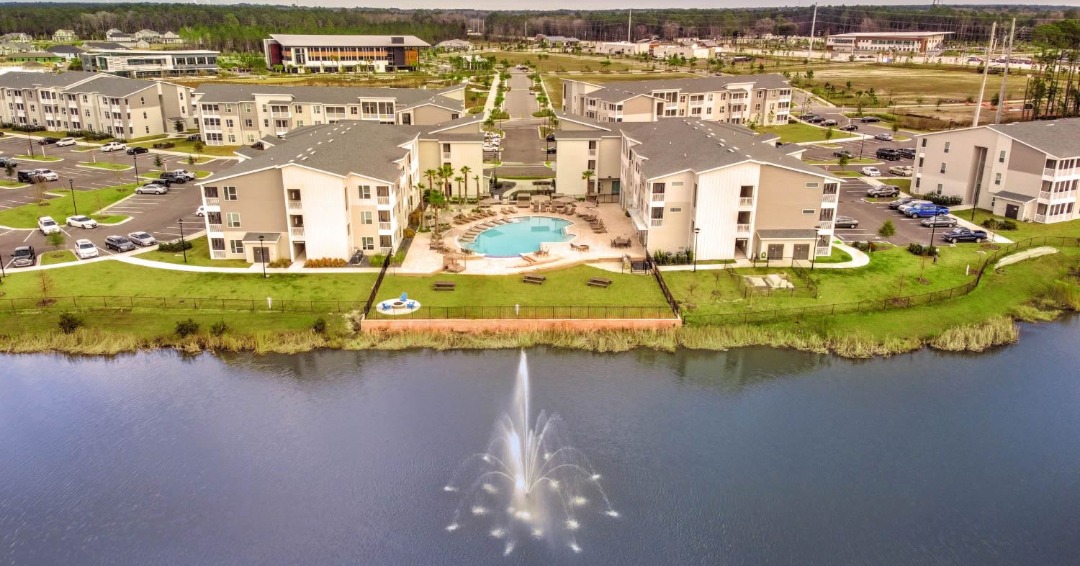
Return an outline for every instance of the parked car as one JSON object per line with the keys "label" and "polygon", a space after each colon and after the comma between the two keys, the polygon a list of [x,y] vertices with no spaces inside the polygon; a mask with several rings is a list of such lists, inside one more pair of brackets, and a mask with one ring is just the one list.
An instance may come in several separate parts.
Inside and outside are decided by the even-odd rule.
{"label": "parked car", "polygon": [[865,116],[861,118],[861,122],[864,123],[877,123],[881,121],[881,119],[877,117],[873,116]]}
{"label": "parked car", "polygon": [[120,252],[127,252],[135,249],[135,244],[126,237],[118,235],[110,235],[105,238],[105,243],[106,249],[111,249]]}
{"label": "parked car", "polygon": [[75,254],[81,259],[87,259],[99,256],[98,249],[94,243],[87,239],[80,239],[76,241],[75,248]]}
{"label": "parked car", "polygon": [[556,141],[556,135],[552,133],[547,135],[545,139],[546,139],[547,142],[552,142]]}
{"label": "parked car", "polygon": [[61,228],[51,216],[43,216],[38,218],[38,226],[42,233],[46,235],[58,232],[60,232]]}
{"label": "parked car", "polygon": [[154,182],[138,187],[135,191],[136,194],[155,194],[160,195],[168,192],[169,188],[164,184]]}
{"label": "parked car", "polygon": [[879,186],[874,186],[867,189],[866,194],[870,197],[890,197],[899,195],[899,187],[892,185],[881,185]]}
{"label": "parked car", "polygon": [[59,175],[55,172],[50,169],[45,169],[43,168],[34,170],[34,174],[44,181],[56,181],[59,179]]}
{"label": "parked car", "polygon": [[201,141],[201,135],[199,134],[194,134],[187,136],[186,140],[192,142],[197,141]]}
{"label": "parked car", "polygon": [[907,215],[908,211],[913,207],[923,205],[934,204],[929,201],[925,200],[914,200],[914,199],[909,202],[898,207],[896,210],[902,214]]}
{"label": "parked car", "polygon": [[180,174],[175,171],[170,172],[164,172],[159,175],[159,179],[167,186],[171,184],[182,184],[186,183],[188,179],[186,175]]}
{"label": "parked car", "polygon": [[950,212],[948,208],[930,203],[909,207],[905,214],[911,218],[928,218],[943,215],[948,215]]}
{"label": "parked car", "polygon": [[545,154],[550,155],[556,154],[556,147],[549,147],[545,149]]}
{"label": "parked car", "polygon": [[873,177],[877,177],[881,175],[880,170],[872,166],[862,167],[861,171],[862,175]]}
{"label": "parked car", "polygon": [[810,120],[819,118],[819,116],[815,114],[811,113],[808,113],[801,115],[800,118],[805,121],[810,121]]}
{"label": "parked car", "polygon": [[893,136],[889,133],[879,133],[874,136],[874,140],[887,141],[893,141]]}
{"label": "parked car", "polygon": [[195,210],[195,215],[199,217],[204,217],[206,213],[205,208],[205,206],[200,206]]}
{"label": "parked car", "polygon": [[837,121],[833,119],[826,119],[821,122],[822,127],[823,126],[834,126],[839,125]]}
{"label": "parked car", "polygon": [[56,144],[60,139],[53,137],[43,137],[38,141],[39,145],[45,145]]}
{"label": "parked car", "polygon": [[853,124],[849,124],[838,128],[842,131],[856,131],[859,129],[857,125]]}
{"label": "parked car", "polygon": [[988,233],[983,230],[972,230],[964,227],[960,227],[941,233],[941,239],[949,243],[964,242],[975,242],[980,243],[988,239]]}
{"label": "parked car", "polygon": [[197,178],[195,174],[185,169],[175,169],[172,173],[176,175],[181,176],[189,181]]}
{"label": "parked car", "polygon": [[925,227],[955,227],[958,223],[957,219],[951,216],[941,215],[923,219],[920,224]]}
{"label": "parked car", "polygon": [[98,222],[86,216],[80,215],[67,217],[66,222],[67,226],[78,227],[88,229],[96,228],[98,226]]}
{"label": "parked car", "polygon": [[838,158],[841,157],[845,157],[849,159],[855,158],[855,155],[851,152],[847,150],[840,150],[833,152],[833,156]]}
{"label": "parked car", "polygon": [[12,267],[28,267],[36,264],[36,254],[34,248],[31,246],[20,246],[15,248],[14,252],[12,254]]}
{"label": "parked car", "polygon": [[910,166],[894,166],[889,168],[889,173],[893,175],[905,177],[910,177],[913,173],[913,168]]}
{"label": "parked car", "polygon": [[76,139],[73,137],[65,137],[57,141],[56,144],[59,147],[73,146],[76,145]]}
{"label": "parked car", "polygon": [[855,228],[859,226],[859,221],[851,217],[847,216],[837,216],[833,225],[837,228]]}
{"label": "parked car", "polygon": [[136,155],[148,153],[149,150],[147,148],[138,146],[133,146],[126,149],[127,155]]}
{"label": "parked car", "polygon": [[916,155],[916,150],[913,148],[900,148],[897,150],[903,158],[908,159],[914,159]]}
{"label": "parked car", "polygon": [[915,200],[914,197],[902,197],[902,198],[892,201],[888,205],[889,209],[897,210],[901,206],[905,205]]}
{"label": "parked car", "polygon": [[0,167],[6,168],[9,166],[14,167],[18,167],[18,162],[14,158],[10,157],[0,157]]}
{"label": "parked car", "polygon": [[128,238],[135,244],[139,246],[146,247],[152,246],[157,244],[156,238],[150,234],[144,231],[136,231],[128,234]]}
{"label": "parked car", "polygon": [[112,141],[104,145],[100,148],[100,151],[105,152],[110,152],[115,151],[126,150],[127,146],[124,144],[116,141]]}
{"label": "parked car", "polygon": [[875,155],[878,159],[882,159],[888,161],[897,161],[901,159],[899,152],[892,148],[880,148],[876,150]]}
{"label": "parked car", "polygon": [[820,116],[816,116],[811,118],[805,119],[808,123],[815,124],[820,124],[826,120]]}

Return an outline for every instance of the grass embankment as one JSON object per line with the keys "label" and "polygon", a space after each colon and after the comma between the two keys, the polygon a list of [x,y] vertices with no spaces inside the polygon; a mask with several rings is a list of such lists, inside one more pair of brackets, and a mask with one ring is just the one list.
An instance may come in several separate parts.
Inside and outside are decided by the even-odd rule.
{"label": "grass embankment", "polygon": [[[204,145],[200,152],[196,152],[194,146],[195,142],[180,138],[166,140],[174,144],[174,147],[160,150],[163,151],[185,153],[213,156],[224,156],[233,157],[236,150],[243,146],[235,145]],[[145,142],[129,143],[128,146],[134,146],[145,147],[151,150],[154,143],[159,143],[164,140],[155,140]]]}
{"label": "grass embankment", "polygon": [[16,181],[4,180],[0,180],[0,188],[20,188],[28,185],[26,183]]}
{"label": "grass embankment", "polygon": [[[33,203],[0,211],[0,225],[16,228],[32,229],[37,227],[37,218],[43,216],[50,216],[62,224],[67,216],[74,215],[75,207],[72,201],[70,189],[57,187],[45,189],[51,196],[41,203]],[[114,215],[99,215],[95,213],[132,194],[135,184],[130,183],[87,191],[75,190],[75,200],[81,213],[87,214],[102,223],[114,223],[127,217]]]}
{"label": "grass embankment", "polygon": [[65,263],[76,262],[78,260],[72,251],[68,250],[60,250],[43,253],[39,257],[39,261],[40,265],[47,265]]}
{"label": "grass embankment", "polygon": [[175,264],[183,264],[197,266],[240,268],[246,268],[252,265],[246,261],[234,259],[218,260],[211,260],[208,239],[204,236],[188,240],[192,245],[192,249],[187,250],[186,262],[182,252],[163,252],[155,249],[138,255],[138,259]]}
{"label": "grass embankment", "polygon": [[106,170],[111,171],[124,171],[131,170],[134,166],[108,162],[79,162],[78,165],[82,167]]}
{"label": "grass embankment", "polygon": [[[1053,236],[1080,237],[1080,219],[1075,221],[1046,224],[1014,221],[1017,226],[1016,230],[1002,230],[995,233],[1013,241],[1017,241],[1038,236]],[[965,220],[972,221],[981,226],[985,220],[992,219],[1003,222],[1010,219],[994,215],[983,209],[976,209],[972,219],[972,210],[959,211],[954,215]]]}
{"label": "grass embankment", "polygon": [[38,154],[32,156],[23,154],[25,155],[16,155],[15,158],[18,161],[30,161],[35,162],[50,163],[62,161],[62,158],[53,156]]}
{"label": "grass embankment", "polygon": [[836,141],[848,137],[845,133],[834,130],[831,138],[827,140],[826,135],[827,129],[807,124],[799,123],[776,126],[771,126],[758,129],[766,133],[778,135],[782,143],[795,143],[829,141]]}

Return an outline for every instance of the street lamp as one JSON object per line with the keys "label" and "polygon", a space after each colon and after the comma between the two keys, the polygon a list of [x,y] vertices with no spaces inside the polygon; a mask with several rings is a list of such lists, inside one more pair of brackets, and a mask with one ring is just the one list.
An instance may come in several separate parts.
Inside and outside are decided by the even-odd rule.
{"label": "street lamp", "polygon": [[71,191],[72,203],[73,201],[74,216],[78,216],[77,204],[74,192],[73,179],[69,178],[69,186]]}
{"label": "street lamp", "polygon": [[4,269],[4,263],[2,258],[2,254],[0,254],[0,284],[4,283],[3,282],[3,280],[6,276],[6,273]]}
{"label": "street lamp", "polygon": [[139,176],[137,164],[137,159],[138,155],[137,153],[133,153],[132,155],[133,159],[135,178],[135,182],[137,186],[139,183]]}
{"label": "street lamp", "polygon": [[29,134],[27,134],[27,138],[29,150],[29,154],[32,159],[34,156],[34,150],[32,138]]}
{"label": "street lamp", "polygon": [[265,235],[259,235],[260,249],[260,256],[264,278],[268,278],[266,271],[266,248],[264,247],[264,243]]}
{"label": "street lamp", "polygon": [[181,217],[178,221],[180,231],[181,247],[183,255],[184,261],[187,264],[186,249],[186,244],[184,238],[183,225],[183,221]]}
{"label": "street lamp", "polygon": [[693,262],[693,272],[696,273],[697,269],[698,253],[697,255],[698,240],[698,236],[701,230],[700,227],[696,227],[693,229],[694,235],[694,240],[693,255],[694,253]]}

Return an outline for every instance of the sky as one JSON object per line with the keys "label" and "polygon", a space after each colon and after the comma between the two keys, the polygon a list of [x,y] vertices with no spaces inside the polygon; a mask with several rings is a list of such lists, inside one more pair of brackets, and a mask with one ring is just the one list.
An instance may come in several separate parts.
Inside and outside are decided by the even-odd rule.
{"label": "sky", "polygon": [[[636,0],[629,2],[622,0],[594,0],[584,3],[579,0],[444,0],[395,0],[391,2],[374,2],[366,0],[256,0],[247,3],[256,4],[289,5],[331,7],[359,7],[417,9],[439,9],[468,8],[486,10],[543,10],[566,9],[624,9],[630,6],[636,9],[659,8],[727,8],[812,6],[813,0],[761,0],[749,2],[745,0]],[[828,5],[929,5],[929,1],[897,0],[854,1],[828,0],[819,4]],[[1016,0],[1007,4],[1027,6],[1040,5],[1080,6],[1080,0]],[[241,3],[235,0],[180,0],[170,3],[227,5]],[[991,3],[986,0],[942,0],[945,5],[985,5]]]}

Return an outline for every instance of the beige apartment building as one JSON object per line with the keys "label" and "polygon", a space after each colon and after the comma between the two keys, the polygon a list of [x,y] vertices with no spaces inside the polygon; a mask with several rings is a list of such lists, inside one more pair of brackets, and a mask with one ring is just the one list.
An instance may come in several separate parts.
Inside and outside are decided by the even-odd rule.
{"label": "beige apartment building", "polygon": [[741,76],[717,76],[689,79],[650,80],[599,84],[576,80],[563,80],[563,112],[602,122],[651,122],[666,118],[691,118],[735,124],[753,123],[768,126],[788,123],[791,107],[791,88],[789,82],[779,73]]}
{"label": "beige apartment building", "polygon": [[199,184],[206,212],[205,221],[213,259],[244,259],[250,262],[272,261],[283,258],[295,261],[318,258],[348,259],[359,249],[368,255],[396,251],[408,226],[409,213],[420,206],[424,171],[448,165],[458,172],[464,165],[479,174],[483,173],[481,120],[476,117],[438,126],[397,126],[357,121],[350,121],[299,128],[282,140],[270,136],[265,150],[242,149],[246,160]]}
{"label": "beige apartment building", "polygon": [[1080,118],[1058,120],[1010,123],[917,135],[913,191],[920,193],[931,193],[960,197],[964,204],[971,204],[1009,218],[1042,223],[1063,222],[1080,218],[1080,210],[1077,206],[1078,186],[1080,182]]}
{"label": "beige apartment building", "polygon": [[402,125],[433,125],[455,120],[464,114],[464,86],[457,86],[439,90],[384,88],[325,87],[298,87],[218,84],[205,84],[195,90],[195,102],[199,126],[207,145],[251,145],[263,137],[282,135],[296,128],[353,120]]}
{"label": "beige apartment building", "polygon": [[[785,261],[831,255],[840,180],[801,160],[802,147],[776,148],[776,137],[756,133],[739,126],[683,118],[649,123],[589,124],[584,121],[561,120],[557,134],[556,185],[558,192],[621,205],[634,223],[639,241],[651,251],[693,249],[701,260],[752,258]],[[584,170],[596,172],[592,180],[581,179]]]}
{"label": "beige apartment building", "polygon": [[43,126],[46,130],[60,132],[83,130],[107,133],[122,140],[175,132],[175,122],[181,121],[185,130],[195,124],[191,109],[192,89],[162,81],[135,80],[106,74],[75,71],[61,73],[14,72],[0,75],[0,121],[7,124]]}

